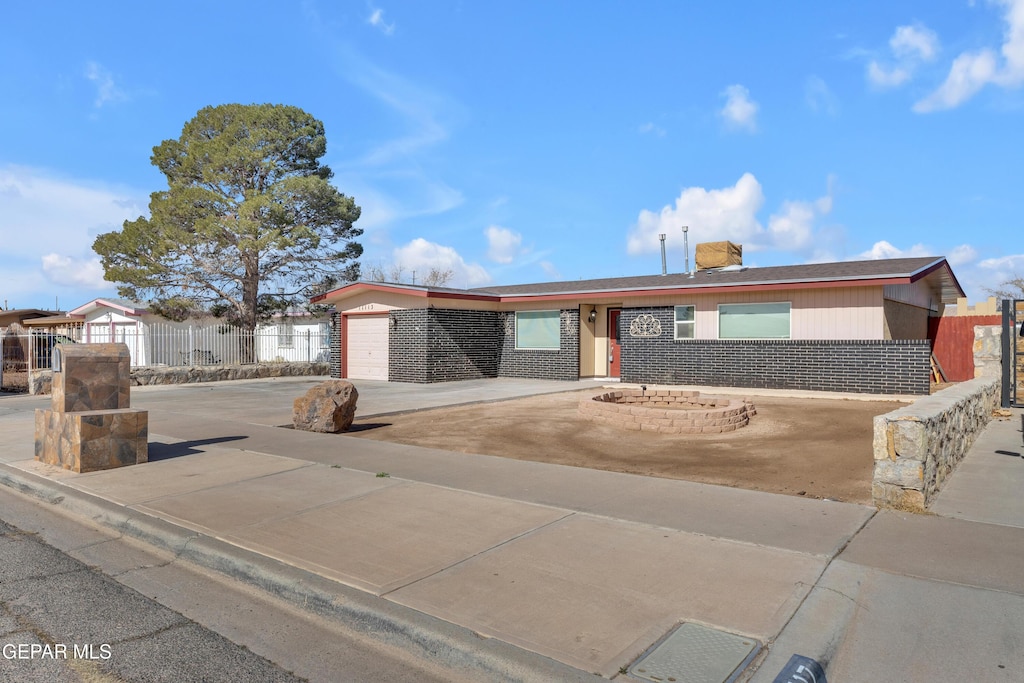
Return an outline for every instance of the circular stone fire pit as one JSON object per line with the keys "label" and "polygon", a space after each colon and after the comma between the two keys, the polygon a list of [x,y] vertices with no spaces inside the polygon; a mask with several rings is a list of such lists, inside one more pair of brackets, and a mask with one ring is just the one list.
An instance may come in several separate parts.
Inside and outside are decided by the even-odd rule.
{"label": "circular stone fire pit", "polygon": [[703,396],[698,391],[624,389],[610,391],[591,398],[581,399],[579,406],[579,415],[591,421],[625,429],[649,431],[671,434],[708,434],[730,432],[745,426],[756,412],[752,399]]}

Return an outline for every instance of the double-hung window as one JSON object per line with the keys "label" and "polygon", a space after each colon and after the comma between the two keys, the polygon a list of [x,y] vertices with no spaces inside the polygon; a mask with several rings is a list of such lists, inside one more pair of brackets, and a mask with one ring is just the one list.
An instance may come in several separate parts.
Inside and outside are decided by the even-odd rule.
{"label": "double-hung window", "polygon": [[515,316],[515,340],[517,349],[544,350],[560,350],[560,311],[556,310],[546,311],[516,311]]}
{"label": "double-hung window", "polygon": [[718,308],[719,314],[719,339],[789,339],[791,332],[791,302],[772,303],[719,304]]}
{"label": "double-hung window", "polygon": [[674,306],[674,339],[693,339],[695,335],[695,306],[691,305]]}

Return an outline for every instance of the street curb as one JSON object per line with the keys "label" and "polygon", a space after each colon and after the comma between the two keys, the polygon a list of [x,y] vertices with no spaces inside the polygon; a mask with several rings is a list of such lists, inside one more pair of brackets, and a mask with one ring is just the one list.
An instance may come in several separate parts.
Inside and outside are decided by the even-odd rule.
{"label": "street curb", "polygon": [[341,584],[318,575],[146,514],[0,463],[0,484],[41,502],[50,504],[65,514],[84,518],[174,555],[180,559],[217,572],[278,597],[295,607],[338,622],[363,635],[448,669],[477,676],[482,680],[515,682],[594,681],[594,675],[496,639],[483,636],[468,629]]}

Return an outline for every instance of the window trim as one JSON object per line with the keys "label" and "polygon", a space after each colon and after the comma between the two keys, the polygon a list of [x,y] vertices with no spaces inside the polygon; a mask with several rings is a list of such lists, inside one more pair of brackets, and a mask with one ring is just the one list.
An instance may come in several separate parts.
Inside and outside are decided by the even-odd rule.
{"label": "window trim", "polygon": [[[515,333],[515,349],[525,351],[561,351],[561,309],[542,309],[540,310],[530,310],[514,311],[515,317],[514,325]],[[549,346],[537,347],[531,346],[525,347],[520,345],[520,339],[519,322],[521,313],[526,314],[554,313],[558,322],[557,335],[557,346]]]}
{"label": "window trim", "polygon": [[[696,304],[684,304],[682,305],[674,305],[673,310],[673,340],[689,340],[696,339]],[[677,316],[679,308],[689,308],[693,310],[693,319],[686,321],[680,321]],[[680,323],[691,327],[692,333],[689,337],[680,337],[678,333]]]}
{"label": "window trim", "polygon": [[[717,339],[735,340],[739,341],[748,340],[769,340],[792,339],[792,301],[773,301],[769,302],[749,302],[723,303],[718,303]],[[761,306],[763,305],[783,305],[787,306],[788,320],[788,329],[785,337],[723,337],[721,329],[721,316],[723,307],[739,306]]]}

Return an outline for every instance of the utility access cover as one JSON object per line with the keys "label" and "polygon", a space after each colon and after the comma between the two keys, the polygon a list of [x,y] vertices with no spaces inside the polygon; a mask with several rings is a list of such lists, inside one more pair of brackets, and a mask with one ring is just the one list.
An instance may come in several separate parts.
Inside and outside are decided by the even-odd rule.
{"label": "utility access cover", "polygon": [[629,674],[634,677],[654,683],[730,683],[743,671],[760,649],[760,643],[754,639],[737,635],[691,623],[683,623],[659,644],[655,646],[630,667]]}

